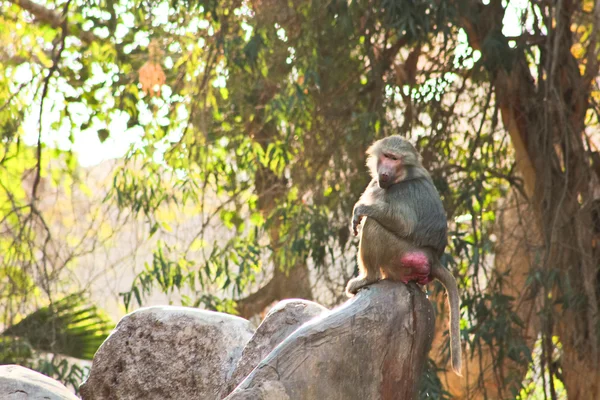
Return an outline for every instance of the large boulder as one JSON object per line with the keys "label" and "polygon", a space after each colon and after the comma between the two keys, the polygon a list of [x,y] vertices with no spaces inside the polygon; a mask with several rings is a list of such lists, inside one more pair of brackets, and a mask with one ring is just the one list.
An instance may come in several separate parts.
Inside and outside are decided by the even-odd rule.
{"label": "large boulder", "polygon": [[228,389],[233,390],[256,366],[265,357],[280,343],[304,323],[328,311],[328,309],[314,302],[300,299],[288,299],[279,302],[270,310],[246,346],[228,384]]}
{"label": "large boulder", "polygon": [[16,365],[4,365],[0,367],[0,399],[7,400],[78,400],[77,396],[59,382],[44,375],[24,367]]}
{"label": "large boulder", "polygon": [[144,308],[126,315],[99,349],[94,358],[89,378],[79,389],[84,400],[118,399],[122,400],[145,399],[178,400],[219,399],[223,397],[227,381],[253,331],[250,321],[231,315],[183,307],[164,306]]}
{"label": "large boulder", "polygon": [[319,400],[412,399],[417,397],[419,383],[435,329],[433,309],[425,294],[414,284],[407,285],[388,281],[382,281],[364,288],[353,298],[340,307],[306,323],[296,330],[263,359],[258,365],[226,399],[231,400]]}

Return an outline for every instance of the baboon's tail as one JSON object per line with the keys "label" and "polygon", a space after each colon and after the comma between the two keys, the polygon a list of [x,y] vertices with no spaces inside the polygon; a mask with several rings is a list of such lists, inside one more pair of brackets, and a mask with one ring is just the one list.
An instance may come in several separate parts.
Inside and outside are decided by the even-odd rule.
{"label": "baboon's tail", "polygon": [[433,277],[439,280],[445,288],[448,296],[450,312],[450,346],[452,367],[456,374],[462,377],[461,370],[462,366],[461,351],[460,326],[460,298],[458,293],[458,289],[456,281],[453,275],[437,260],[432,270]]}

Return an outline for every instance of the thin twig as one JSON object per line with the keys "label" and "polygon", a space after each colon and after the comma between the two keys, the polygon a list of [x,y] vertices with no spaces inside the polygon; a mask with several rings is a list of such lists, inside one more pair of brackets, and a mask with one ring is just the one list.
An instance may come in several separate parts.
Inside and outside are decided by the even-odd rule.
{"label": "thin twig", "polygon": [[[68,0],[63,9],[63,18],[61,27],[62,32],[58,50],[53,54],[53,63],[49,70],[45,79],[40,104],[39,131],[38,135],[36,157],[37,161],[35,178],[33,183],[31,201],[35,203],[37,196],[37,189],[38,189],[41,177],[42,159],[42,145],[43,113],[43,106],[48,93],[49,83],[51,78],[55,71],[57,71],[60,59],[65,46],[65,42],[68,32],[67,26],[68,20],[67,15],[71,0]],[[53,51],[56,50],[56,46]]]}

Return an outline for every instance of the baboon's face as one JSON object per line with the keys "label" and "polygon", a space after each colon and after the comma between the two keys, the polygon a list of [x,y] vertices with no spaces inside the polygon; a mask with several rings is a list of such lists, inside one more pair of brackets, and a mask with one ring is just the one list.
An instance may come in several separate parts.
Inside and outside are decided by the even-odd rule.
{"label": "baboon's face", "polygon": [[403,180],[406,174],[403,161],[401,155],[393,152],[382,152],[378,159],[377,170],[377,175],[378,183],[381,188],[386,189],[392,185]]}

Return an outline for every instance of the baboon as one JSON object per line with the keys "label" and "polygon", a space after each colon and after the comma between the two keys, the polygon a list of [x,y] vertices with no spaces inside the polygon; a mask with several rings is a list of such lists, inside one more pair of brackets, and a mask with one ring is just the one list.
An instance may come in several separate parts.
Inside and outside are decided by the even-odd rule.
{"label": "baboon", "polygon": [[372,180],[354,207],[352,221],[352,230],[356,237],[362,217],[366,217],[360,238],[358,262],[361,275],[349,281],[346,290],[349,295],[354,294],[361,288],[382,279],[388,279],[407,283],[414,280],[421,284],[425,284],[437,278],[446,289],[450,306],[450,332],[452,367],[457,374],[461,375],[461,353],[459,323],[459,299],[456,281],[453,276],[439,261],[447,244],[447,224],[446,215],[439,195],[429,174],[421,164],[421,156],[410,142],[397,134],[377,141],[367,151],[367,165],[372,176]]}

